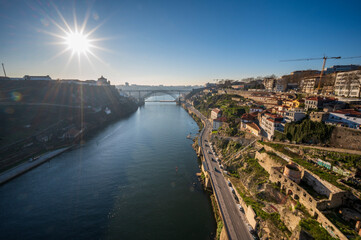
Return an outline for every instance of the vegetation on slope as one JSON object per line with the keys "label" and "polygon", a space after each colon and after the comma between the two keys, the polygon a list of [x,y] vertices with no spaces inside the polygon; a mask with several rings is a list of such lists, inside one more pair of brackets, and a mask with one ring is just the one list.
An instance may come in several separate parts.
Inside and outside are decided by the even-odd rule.
{"label": "vegetation on slope", "polygon": [[301,123],[287,123],[285,126],[284,133],[277,132],[275,136],[275,140],[288,140],[292,142],[301,143],[310,143],[314,144],[323,143],[327,143],[331,136],[334,126],[327,125],[321,122],[314,122],[308,119],[304,119]]}

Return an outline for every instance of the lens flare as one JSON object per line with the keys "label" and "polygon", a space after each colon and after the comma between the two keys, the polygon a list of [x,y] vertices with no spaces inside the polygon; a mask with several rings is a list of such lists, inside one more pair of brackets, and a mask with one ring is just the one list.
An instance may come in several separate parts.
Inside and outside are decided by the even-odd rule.
{"label": "lens flare", "polygon": [[22,100],[22,94],[18,92],[12,92],[11,94],[11,98],[13,101],[18,102]]}

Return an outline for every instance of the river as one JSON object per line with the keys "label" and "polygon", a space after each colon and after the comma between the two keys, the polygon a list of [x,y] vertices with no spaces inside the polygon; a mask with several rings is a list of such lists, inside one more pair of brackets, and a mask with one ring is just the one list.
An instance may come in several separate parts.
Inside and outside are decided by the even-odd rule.
{"label": "river", "polygon": [[185,137],[190,133],[195,134],[199,131],[196,124],[184,109],[174,103],[146,103],[144,107],[139,108],[134,114],[113,124],[91,137],[82,147],[65,153],[38,167],[0,187],[0,239],[161,239],[211,239],[216,231],[216,226],[209,198],[197,181],[196,173],[200,171],[197,164],[197,157],[191,146],[192,141]]}

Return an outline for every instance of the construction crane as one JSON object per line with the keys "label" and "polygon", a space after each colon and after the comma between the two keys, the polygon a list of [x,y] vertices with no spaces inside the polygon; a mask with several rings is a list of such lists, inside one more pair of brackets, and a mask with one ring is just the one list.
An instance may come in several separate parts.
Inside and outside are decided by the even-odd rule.
{"label": "construction crane", "polygon": [[281,62],[298,61],[306,61],[315,60],[319,60],[323,59],[323,65],[321,70],[320,77],[317,89],[317,91],[319,91],[321,86],[321,83],[324,71],[325,66],[327,59],[346,59],[361,58],[361,56],[347,57],[340,57],[342,56],[332,57],[325,56],[321,58],[311,58],[297,59],[285,60],[281,60]]}
{"label": "construction crane", "polygon": [[4,76],[7,77],[6,74],[5,70],[4,63],[2,63],[3,73],[4,71]]}

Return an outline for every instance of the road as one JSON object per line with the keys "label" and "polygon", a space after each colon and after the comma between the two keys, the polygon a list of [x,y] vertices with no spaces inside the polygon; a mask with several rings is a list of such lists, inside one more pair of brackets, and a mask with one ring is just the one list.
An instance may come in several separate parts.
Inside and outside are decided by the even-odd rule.
{"label": "road", "polygon": [[206,162],[208,166],[208,171],[210,176],[213,183],[213,191],[218,201],[219,207],[222,215],[223,221],[227,231],[229,239],[232,240],[237,239],[242,240],[246,240],[253,239],[252,235],[249,232],[245,222],[243,221],[244,217],[236,205],[236,202],[230,190],[219,166],[217,162],[212,161],[212,158],[217,158],[208,152],[210,149],[206,141],[207,140],[209,142],[212,126],[210,122],[198,111],[190,105],[187,104],[187,107],[193,111],[205,124],[204,130],[201,133],[200,138],[201,142],[201,146],[203,150],[203,154]]}
{"label": "road", "polygon": [[41,156],[37,159],[30,162],[25,162],[11,169],[0,174],[0,185],[34,168],[43,163],[60,154],[66,151],[72,147],[70,146],[71,147],[66,147],[49,152],[46,153]]}

